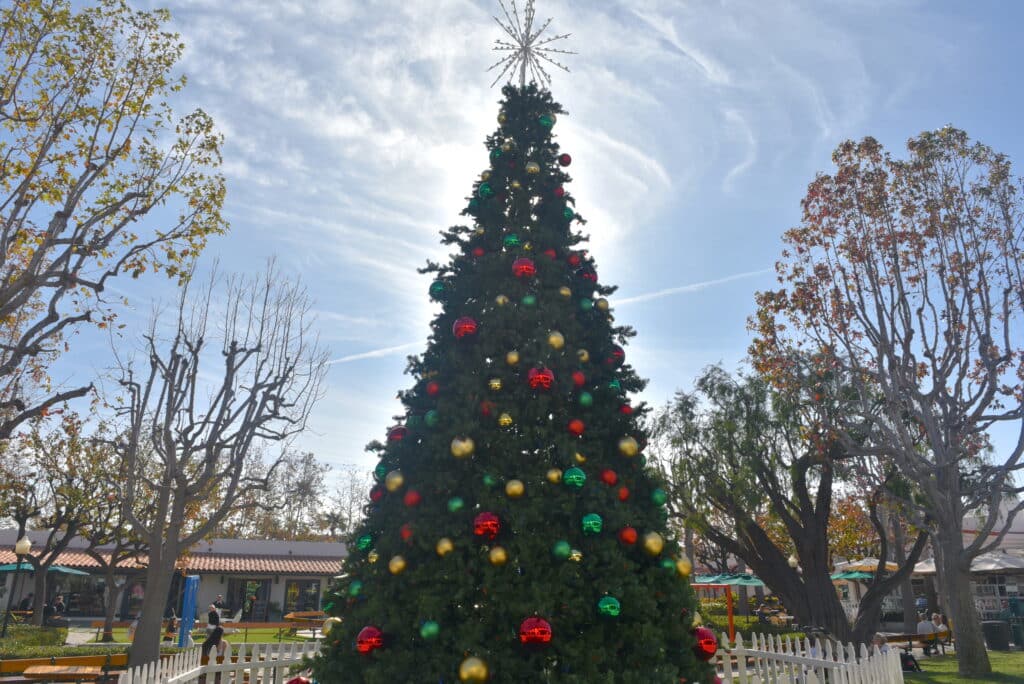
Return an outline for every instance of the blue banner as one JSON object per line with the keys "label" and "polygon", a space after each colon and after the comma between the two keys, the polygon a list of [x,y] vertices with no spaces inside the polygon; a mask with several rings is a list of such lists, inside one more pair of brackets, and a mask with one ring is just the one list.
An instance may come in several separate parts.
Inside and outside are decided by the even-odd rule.
{"label": "blue banner", "polygon": [[185,648],[188,644],[190,635],[195,623],[196,613],[196,604],[200,580],[200,576],[186,576],[185,579],[182,603],[180,615],[181,615],[178,639],[178,648]]}

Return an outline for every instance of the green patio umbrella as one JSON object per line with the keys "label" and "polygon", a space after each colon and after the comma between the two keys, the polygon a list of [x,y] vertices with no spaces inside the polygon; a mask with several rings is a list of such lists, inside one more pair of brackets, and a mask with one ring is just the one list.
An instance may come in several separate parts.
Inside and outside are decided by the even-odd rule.
{"label": "green patio umbrella", "polygon": [[[88,576],[90,573],[65,566],[57,565],[53,565],[47,571],[70,575],[84,576]],[[19,564],[10,564],[0,565],[0,572],[13,572],[19,569],[24,572],[33,572],[34,568],[28,563],[22,562],[18,568]]]}
{"label": "green patio umbrella", "polygon": [[844,572],[841,572],[831,575],[831,580],[851,580],[858,581],[870,579],[874,577],[873,573],[858,571],[848,571]]}

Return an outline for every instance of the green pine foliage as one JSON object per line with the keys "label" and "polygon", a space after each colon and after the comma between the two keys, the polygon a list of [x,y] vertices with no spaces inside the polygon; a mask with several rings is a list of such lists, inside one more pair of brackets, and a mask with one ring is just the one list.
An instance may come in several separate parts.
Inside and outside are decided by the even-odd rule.
{"label": "green pine foliage", "polygon": [[[644,383],[621,358],[621,346],[633,331],[615,325],[604,298],[615,289],[598,284],[594,260],[577,246],[586,239],[572,228],[583,222],[565,185],[570,180],[550,131],[563,111],[546,90],[506,86],[497,131],[486,140],[490,162],[465,210],[474,225],[450,228],[442,238],[457,250],[447,265],[429,264],[425,271],[436,275],[429,294],[443,303],[425,353],[409,360],[414,386],[399,395],[407,410],[403,425],[389,430],[387,442],[369,445],[381,458],[365,519],[351,538],[343,577],[328,597],[329,612],[342,620],[329,634],[314,673],[320,682],[384,684],[458,682],[460,662],[471,656],[487,663],[490,682],[667,683],[710,681],[714,672],[692,654],[691,620],[696,604],[687,580],[677,572],[656,472],[645,466],[642,453],[628,457],[619,452],[622,438],[646,442],[638,421],[646,406],[631,407],[628,394],[642,389]],[[550,622],[553,637],[548,645],[523,645],[518,634],[521,621],[536,615]],[[493,541],[474,534],[474,520],[482,511],[497,514],[501,530]],[[357,636],[366,625],[381,629],[384,645],[365,654],[358,651]],[[530,369],[549,369],[555,376],[549,389],[530,387]],[[660,555],[644,552],[644,536],[654,531],[667,539]],[[452,455],[452,440],[472,438],[475,451],[463,459]],[[581,488],[558,480],[559,473],[576,467],[587,477]],[[466,316],[477,322],[476,332],[457,339],[452,326]],[[606,596],[619,599],[619,615],[601,615],[597,604]],[[536,274],[518,277],[512,264],[523,257],[532,260]],[[583,517],[600,515],[601,532],[584,532]],[[629,526],[640,534],[635,544],[621,542],[618,533]],[[515,479],[526,485],[521,497],[509,496],[505,485]],[[493,565],[490,552],[500,545],[508,560]],[[561,333],[566,343],[559,350],[548,342],[551,332]],[[567,428],[572,420],[583,420],[584,432],[577,437]],[[436,548],[443,537],[454,547],[442,557]],[[400,555],[405,570],[394,574],[391,561]],[[518,363],[509,363],[508,352],[518,353]]]}

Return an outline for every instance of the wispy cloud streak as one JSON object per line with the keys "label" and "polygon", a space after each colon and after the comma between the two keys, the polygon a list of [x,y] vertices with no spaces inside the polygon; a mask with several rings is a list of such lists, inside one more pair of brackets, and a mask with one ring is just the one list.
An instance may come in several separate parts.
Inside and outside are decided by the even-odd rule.
{"label": "wispy cloud streak", "polygon": [[355,354],[345,356],[329,361],[327,365],[332,365],[352,362],[367,359],[384,357],[412,350],[423,344],[420,342],[411,342],[405,344],[377,349]]}
{"label": "wispy cloud streak", "polygon": [[658,299],[678,294],[684,294],[702,291],[715,286],[752,277],[773,273],[774,269],[768,268],[755,271],[745,272],[721,278],[663,289],[652,292],[616,300],[614,305],[619,306]]}

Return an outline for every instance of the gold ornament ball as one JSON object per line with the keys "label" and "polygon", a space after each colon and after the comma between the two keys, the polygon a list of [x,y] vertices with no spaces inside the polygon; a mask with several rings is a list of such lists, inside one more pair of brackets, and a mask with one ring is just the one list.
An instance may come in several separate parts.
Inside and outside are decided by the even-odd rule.
{"label": "gold ornament ball", "polygon": [[451,452],[454,457],[461,459],[472,455],[475,449],[475,444],[471,437],[455,437],[451,443]]}
{"label": "gold ornament ball", "polygon": [[506,428],[512,426],[514,421],[511,415],[507,413],[502,413],[499,417],[498,422],[500,427]]}
{"label": "gold ornament ball", "polygon": [[576,563],[582,562],[583,556],[582,552],[577,549],[572,549],[570,553],[569,560],[573,562],[578,562]]}
{"label": "gold ornament ball", "polygon": [[494,546],[490,551],[488,555],[489,561],[493,566],[502,566],[507,562],[508,558],[507,550],[500,546]]}
{"label": "gold ornament ball", "polygon": [[525,251],[532,251],[533,247],[532,242],[526,241],[523,245],[524,252]]}
{"label": "gold ornament ball", "polygon": [[500,112],[497,117],[497,120],[499,124],[504,124],[507,120],[507,116],[504,112]]}
{"label": "gold ornament ball", "polygon": [[572,292],[570,288],[566,286],[561,286],[558,291],[560,295],[564,298],[569,298],[572,296]]}
{"label": "gold ornament ball", "polygon": [[695,626],[702,626],[703,622],[702,618],[699,612],[695,612],[693,616],[692,625]]}
{"label": "gold ornament ball", "polygon": [[379,554],[375,551],[370,551],[367,556],[368,562],[372,564],[377,562],[379,559]]}
{"label": "gold ornament ball", "polygon": [[517,350],[512,350],[507,353],[505,358],[507,365],[514,366],[518,364],[520,360],[520,356]]}
{"label": "gold ornament ball", "polygon": [[489,181],[491,177],[491,172],[490,170],[486,170],[481,173],[481,180],[485,182]]}
{"label": "gold ornament ball", "polygon": [[587,460],[586,456],[579,452],[574,452],[574,459],[577,464],[586,464]]}
{"label": "gold ornament ball", "polygon": [[552,468],[547,471],[546,476],[547,481],[553,484],[557,484],[561,482],[563,473],[560,469],[556,468]]}
{"label": "gold ornament ball", "polygon": [[515,146],[514,140],[509,139],[502,143],[501,148],[503,152],[509,152],[513,150]]}
{"label": "gold ornament ball", "polygon": [[406,561],[402,556],[396,555],[390,559],[388,567],[392,575],[400,575],[406,568]]}
{"label": "gold ornament ball", "polygon": [[517,190],[522,188],[520,181],[516,180],[512,180],[514,181],[511,181],[510,186],[513,190]]}
{"label": "gold ornament ball", "polygon": [[607,299],[603,298],[600,298],[595,301],[595,307],[599,310],[606,313],[609,309],[609,303]]}
{"label": "gold ornament ball", "polygon": [[655,556],[659,555],[662,551],[664,547],[664,539],[658,532],[649,532],[643,536],[643,548],[648,555]]}
{"label": "gold ornament ball", "polygon": [[438,556],[443,557],[454,550],[454,545],[451,539],[445,537],[438,540],[435,549]]}
{"label": "gold ornament ball", "polygon": [[475,657],[468,657],[461,662],[459,669],[459,674],[460,682],[468,684],[484,684],[489,679],[489,671],[485,662],[479,658]]}
{"label": "gold ornament ball", "polygon": [[486,232],[486,231],[483,227],[479,227],[474,230],[474,234],[478,236],[483,236]]}
{"label": "gold ornament ball", "polygon": [[505,488],[506,495],[511,498],[516,499],[522,497],[525,492],[525,484],[520,480],[514,479],[507,482]]}
{"label": "gold ornament ball", "polygon": [[501,293],[500,295],[496,296],[495,300],[496,306],[503,307],[509,304],[509,298]]}
{"label": "gold ornament ball", "polygon": [[490,390],[495,391],[500,391],[503,386],[502,380],[499,378],[493,378],[488,381],[488,386]]}
{"label": "gold ornament ball", "polygon": [[676,568],[679,575],[683,577],[687,577],[691,575],[692,569],[692,564],[690,560],[686,558],[682,558],[676,562]]}
{"label": "gold ornament ball", "polygon": [[621,439],[620,440],[618,446],[620,454],[628,458],[635,457],[639,451],[639,443],[632,437],[626,437]]}
{"label": "gold ornament ball", "polygon": [[562,349],[565,344],[565,338],[559,331],[554,331],[548,334],[548,343],[553,349],[558,350]]}
{"label": "gold ornament ball", "polygon": [[402,488],[404,484],[404,477],[400,470],[395,470],[387,473],[385,480],[385,487],[390,492],[395,492]]}
{"label": "gold ornament ball", "polygon": [[342,620],[337,617],[328,617],[323,623],[321,627],[321,631],[324,635],[328,635],[332,630],[336,626],[341,624]]}
{"label": "gold ornament ball", "polygon": [[578,361],[582,363],[588,363],[590,359],[589,351],[585,349],[578,349],[577,354]]}
{"label": "gold ornament ball", "polygon": [[540,173],[540,167],[538,163],[534,162],[528,162],[525,168],[527,173],[531,175],[535,175]]}

